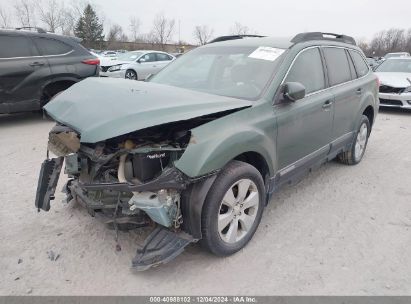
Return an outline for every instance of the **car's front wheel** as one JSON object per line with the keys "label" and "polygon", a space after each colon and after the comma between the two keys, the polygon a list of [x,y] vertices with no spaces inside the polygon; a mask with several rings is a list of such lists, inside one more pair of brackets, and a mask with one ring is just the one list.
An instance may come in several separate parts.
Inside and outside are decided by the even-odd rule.
{"label": "car's front wheel", "polygon": [[208,194],[203,208],[202,217],[202,231],[203,237],[201,241],[202,245],[211,252],[220,256],[225,256],[233,254],[243,248],[250,240],[253,236],[260,222],[265,204],[265,189],[263,180],[258,170],[254,167],[246,163],[238,161],[231,161],[219,174]]}
{"label": "car's front wheel", "polygon": [[133,80],[137,80],[137,73],[135,71],[131,70],[127,70],[125,74],[125,78],[128,79]]}
{"label": "car's front wheel", "polygon": [[350,150],[344,152],[339,155],[339,160],[343,163],[350,165],[354,165],[360,163],[364,155],[367,145],[369,136],[371,129],[370,123],[367,116],[363,115],[361,119],[360,127],[358,129],[356,133]]}

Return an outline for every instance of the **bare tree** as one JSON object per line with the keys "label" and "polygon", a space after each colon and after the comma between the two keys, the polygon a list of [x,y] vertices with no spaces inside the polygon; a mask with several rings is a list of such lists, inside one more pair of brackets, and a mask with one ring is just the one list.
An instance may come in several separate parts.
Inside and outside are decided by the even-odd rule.
{"label": "bare tree", "polygon": [[168,19],[162,14],[158,14],[160,15],[157,15],[153,22],[153,26],[152,30],[150,34],[152,38],[155,43],[160,45],[163,50],[164,50],[165,46],[171,39],[174,33],[175,24],[175,20],[173,19]]}
{"label": "bare tree", "polygon": [[384,56],[386,53],[403,51],[407,49],[408,42],[411,37],[411,33],[407,32],[406,34],[405,30],[401,29],[392,28],[392,29],[381,31],[375,34],[369,45],[369,49],[367,51],[367,55]]}
{"label": "bare tree", "polygon": [[138,42],[140,37],[140,31],[141,23],[140,19],[139,19],[135,17],[131,17],[130,20],[130,26],[129,26],[131,34],[131,37],[130,37],[133,42]]}
{"label": "bare tree", "polygon": [[76,16],[76,14],[72,8],[66,7],[62,13],[61,19],[62,18],[60,27],[63,35],[72,36],[74,36],[74,31],[75,25],[78,19]]}
{"label": "bare tree", "polygon": [[0,7],[0,27],[3,28],[7,28],[11,27],[11,15],[9,11],[2,7]]}
{"label": "bare tree", "polygon": [[242,23],[236,22],[235,23],[231,29],[230,30],[231,34],[234,35],[247,35],[251,33],[251,31],[249,27],[241,24]]}
{"label": "bare tree", "polygon": [[22,27],[32,27],[36,26],[35,9],[35,5],[33,1],[31,0],[20,0],[14,4],[15,11],[19,22]]}
{"label": "bare tree", "polygon": [[195,28],[193,34],[194,37],[200,45],[204,45],[205,44],[209,41],[212,36],[214,31],[212,29],[205,25],[197,25],[199,26],[195,26]]}
{"label": "bare tree", "polygon": [[410,54],[411,52],[411,27],[410,30],[409,28],[405,34],[405,41],[404,50],[409,52]]}
{"label": "bare tree", "polygon": [[127,36],[124,32],[122,27],[120,25],[116,24],[115,24],[111,26],[109,32],[107,36],[108,48],[116,48],[120,47],[120,42],[126,42],[128,41],[128,37]]}
{"label": "bare tree", "polygon": [[37,5],[40,20],[47,25],[49,31],[54,33],[57,29],[62,27],[65,21],[64,6],[63,8],[64,3],[62,1],[52,0],[46,0],[46,2],[40,1]]}

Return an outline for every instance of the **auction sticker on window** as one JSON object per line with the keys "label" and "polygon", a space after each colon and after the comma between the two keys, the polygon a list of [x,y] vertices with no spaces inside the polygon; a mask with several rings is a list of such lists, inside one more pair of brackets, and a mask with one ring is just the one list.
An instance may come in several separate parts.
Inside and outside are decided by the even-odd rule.
{"label": "auction sticker on window", "polygon": [[275,48],[269,47],[264,47],[262,46],[258,48],[247,57],[258,59],[266,60],[270,61],[274,61],[285,51],[282,49]]}

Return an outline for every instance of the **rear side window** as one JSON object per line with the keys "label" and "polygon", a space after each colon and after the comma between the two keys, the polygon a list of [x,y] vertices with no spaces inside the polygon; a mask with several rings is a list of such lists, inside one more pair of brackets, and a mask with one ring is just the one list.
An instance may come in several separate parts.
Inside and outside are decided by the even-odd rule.
{"label": "rear side window", "polygon": [[318,48],[313,48],[305,51],[300,54],[295,61],[286,78],[285,82],[298,82],[304,85],[306,89],[306,94],[308,94],[325,88],[325,80],[323,67],[321,57]]}
{"label": "rear side window", "polygon": [[351,79],[355,79],[358,78],[357,75],[352,59],[348,53],[348,51],[346,51],[346,55],[348,60],[351,74]]}
{"label": "rear side window", "polygon": [[340,48],[332,48],[326,47],[328,48],[323,48],[325,58],[327,66],[330,86],[332,86],[346,82],[351,80],[351,74],[347,57],[344,49]]}
{"label": "rear side window", "polygon": [[156,54],[154,53],[149,53],[147,54],[146,54],[139,59],[141,63],[142,62],[155,62],[156,60]]}
{"label": "rear side window", "polygon": [[0,37],[0,59],[3,58],[29,57],[31,56],[38,55],[34,48],[34,46],[29,39],[23,36],[10,36],[4,35]]}
{"label": "rear side window", "polygon": [[171,56],[168,55],[163,53],[158,53],[156,54],[157,58],[157,61],[170,61],[172,59]]}
{"label": "rear side window", "polygon": [[369,68],[367,63],[364,60],[362,56],[358,52],[354,51],[350,51],[351,56],[354,62],[358,76],[360,77],[364,76],[369,72]]}
{"label": "rear side window", "polygon": [[46,56],[53,55],[60,55],[65,54],[71,51],[72,47],[67,44],[64,43],[57,40],[45,38],[34,38],[36,44],[40,51],[42,55]]}

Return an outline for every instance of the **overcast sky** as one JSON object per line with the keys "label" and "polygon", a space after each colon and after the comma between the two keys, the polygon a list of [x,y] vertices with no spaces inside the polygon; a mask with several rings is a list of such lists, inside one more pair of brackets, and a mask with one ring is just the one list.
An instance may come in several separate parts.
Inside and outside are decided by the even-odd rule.
{"label": "overcast sky", "polygon": [[[386,0],[382,1],[372,0],[299,0],[284,0],[280,1],[270,0],[95,0],[90,1],[97,6],[99,13],[104,15],[107,29],[110,24],[118,23],[128,33],[130,16],[134,16],[140,18],[142,25],[141,31],[146,33],[150,30],[153,18],[159,13],[164,13],[167,17],[176,19],[176,30],[173,39],[178,41],[178,25],[180,21],[180,38],[185,41],[193,42],[193,29],[195,25],[207,25],[214,29],[214,36],[228,34],[234,23],[238,22],[247,26],[261,35],[278,36],[291,36],[299,32],[308,31],[317,31],[342,33],[362,39],[370,39],[375,32],[393,27],[404,28],[411,28],[411,0]],[[0,0],[0,6],[6,5],[11,7],[15,0]]]}

